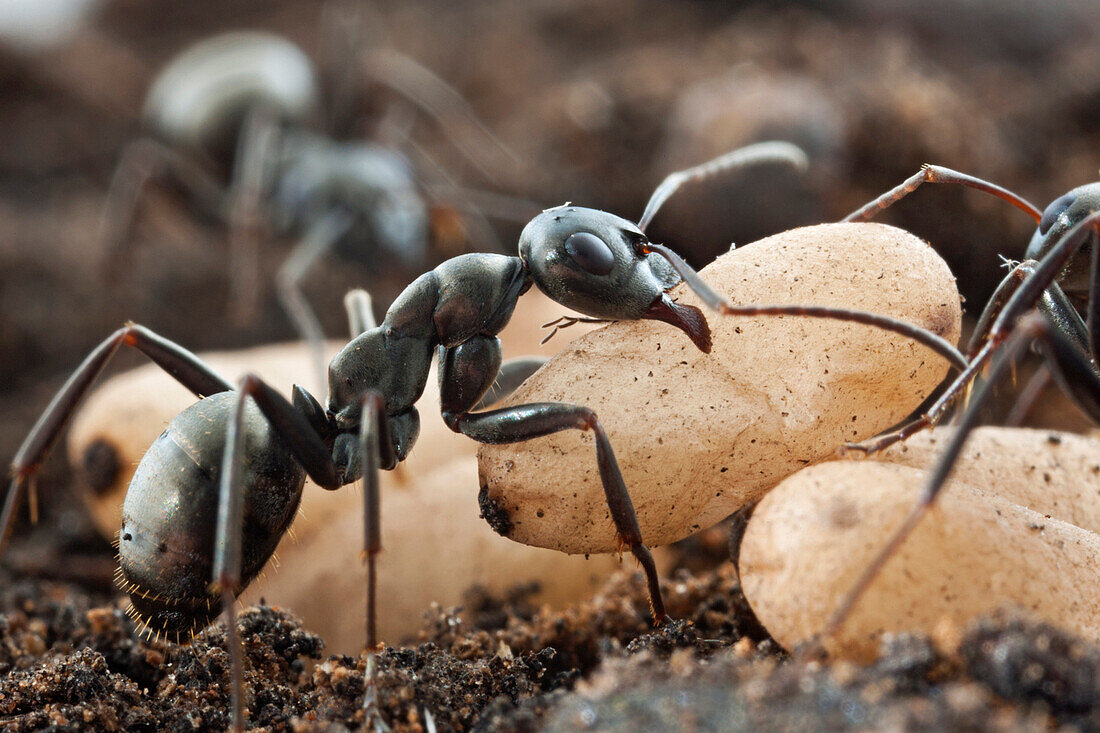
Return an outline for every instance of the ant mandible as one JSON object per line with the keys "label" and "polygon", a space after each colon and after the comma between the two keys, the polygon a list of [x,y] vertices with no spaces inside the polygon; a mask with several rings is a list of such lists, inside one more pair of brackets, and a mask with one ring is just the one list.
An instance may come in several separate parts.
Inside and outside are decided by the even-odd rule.
{"label": "ant mandible", "polygon": [[750,146],[670,176],[655,190],[638,225],[603,211],[565,205],[545,211],[529,222],[519,237],[519,255],[469,254],[452,258],[415,280],[394,300],[381,324],[375,325],[365,298],[346,299],[353,338],[329,363],[327,406],[296,385],[290,402],[254,374],[243,378],[236,389],[187,350],[141,326],[128,324],[96,347],[58,392],[32,429],[12,463],[13,480],[0,517],[0,553],[25,493],[32,492],[36,473],[98,374],[122,345],[138,349],[201,399],[174,419],[141,460],[127,493],[119,539],[120,578],[141,625],[178,642],[208,625],[224,610],[231,663],[233,724],[241,726],[242,657],[233,602],[265,564],[295,515],[306,476],[329,491],[362,479],[367,573],[367,668],[364,707],[380,729],[374,680],[376,555],[381,551],[378,469],[392,469],[408,455],[418,435],[419,416],[414,404],[424,390],[432,357],[438,351],[442,416],[449,428],[483,443],[511,443],[570,429],[593,431],[598,467],[610,513],[621,542],[638,560],[645,573],[654,621],[666,618],[657,573],[609,440],[595,413],[581,405],[538,402],[479,412],[482,398],[498,378],[512,384],[532,369],[530,360],[503,363],[498,335],[509,319],[519,297],[534,285],[560,304],[600,320],[661,320],[682,330],[704,353],[710,350],[710,329],[699,308],[673,302],[667,291],[681,279],[710,307],[723,314],[784,314],[843,319],[882,327],[924,343],[957,364],[966,360],[939,336],[885,316],[824,307],[729,305],[671,250],[648,240],[643,231],[663,203],[684,184],[748,163],[775,162],[804,165],[806,157],[792,144],[773,142]]}
{"label": "ant mandible", "polygon": [[1024,390],[1031,400],[1047,377],[1051,375],[1063,391],[1093,421],[1100,425],[1100,219],[1100,182],[1080,186],[1057,198],[1042,212],[1017,194],[983,180],[941,166],[925,165],[918,173],[846,217],[844,221],[865,221],[926,183],[956,183],[998,196],[1030,215],[1038,223],[1022,262],[1016,263],[995,290],[980,317],[967,351],[969,363],[926,412],[898,429],[864,444],[848,445],[842,450],[870,455],[936,424],[997,353],[984,386],[976,393],[921,490],[909,514],[841,602],[822,634],[835,635],[883,566],[931,508],[944,485],[995,386],[1031,346],[1037,347],[1045,366],[1038,379]]}

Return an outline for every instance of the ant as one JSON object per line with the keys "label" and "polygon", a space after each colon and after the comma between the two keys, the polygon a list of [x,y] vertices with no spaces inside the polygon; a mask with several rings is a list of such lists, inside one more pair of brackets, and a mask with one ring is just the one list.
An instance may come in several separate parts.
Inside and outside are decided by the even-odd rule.
{"label": "ant", "polygon": [[367,77],[390,87],[455,132],[452,137],[457,148],[486,176],[515,164],[515,160],[478,121],[461,96],[428,69],[393,51],[376,50],[360,54],[346,47],[326,114],[328,131],[314,132],[310,122],[319,115],[320,84],[314,66],[304,52],[285,38],[266,32],[247,31],[222,34],[200,41],[171,60],[149,87],[143,114],[152,136],[127,145],[112,180],[103,213],[100,233],[107,245],[106,264],[118,260],[142,193],[154,177],[167,177],[183,188],[199,210],[229,225],[231,270],[230,309],[239,320],[247,320],[255,307],[258,235],[265,228],[300,239],[278,273],[276,291],[283,308],[312,351],[320,384],[324,384],[325,362],[320,323],[301,292],[300,283],[316,260],[331,250],[360,263],[395,262],[407,269],[423,265],[429,240],[454,237],[456,209],[463,209],[463,224],[477,238],[500,244],[479,206],[491,206],[499,215],[527,220],[538,207],[503,196],[460,189],[447,182],[426,182],[425,177],[443,178],[442,170],[424,153],[413,146],[419,165],[415,168],[398,143],[407,142],[408,126],[395,132],[407,139],[383,142],[339,141],[334,137],[351,92],[339,88],[358,59]]}
{"label": "ant", "polygon": [[880,315],[826,307],[732,305],[715,292],[675,252],[646,238],[644,230],[663,203],[683,185],[750,163],[775,162],[804,166],[805,156],[794,145],[771,141],[736,150],[701,165],[669,175],[655,191],[637,224],[604,211],[565,205],[546,210],[530,221],[519,236],[518,256],[465,253],[414,279],[392,304],[380,324],[375,324],[365,298],[354,293],[345,300],[353,338],[329,363],[326,406],[299,385],[289,401],[255,375],[245,376],[235,388],[184,348],[139,325],[127,324],[97,346],[60,389],[23,442],[11,466],[13,478],[0,519],[0,553],[25,494],[33,491],[35,475],[98,374],[122,345],[138,349],[201,399],[172,420],[140,462],[126,496],[119,538],[120,581],[142,628],[179,642],[210,624],[222,610],[226,618],[232,680],[232,721],[238,728],[242,720],[242,656],[233,601],[263,567],[295,515],[306,476],[328,491],[361,480],[364,494],[364,553],[367,566],[367,621],[366,714],[381,731],[374,678],[376,557],[381,549],[378,471],[394,469],[417,441],[420,417],[413,404],[424,391],[431,361],[438,351],[441,416],[449,428],[482,443],[514,443],[564,430],[592,431],[600,479],[620,542],[643,566],[654,622],[666,619],[658,576],[610,442],[596,414],[585,406],[548,402],[482,410],[484,398],[498,380],[516,385],[538,362],[503,362],[498,335],[521,296],[534,285],[558,303],[597,320],[660,320],[681,329],[703,353],[711,347],[709,325],[699,308],[674,302],[667,291],[681,280],[718,313],[745,315],[804,315],[860,322],[892,330],[927,345],[957,364],[966,360],[943,339],[918,327]]}
{"label": "ant", "polygon": [[986,381],[960,419],[944,451],[930,472],[913,508],[885,546],[858,579],[826,625],[823,634],[829,637],[837,632],[882,567],[932,507],[997,384],[1031,347],[1037,348],[1045,366],[1036,380],[1025,387],[1023,401],[1032,400],[1050,376],[1093,422],[1100,424],[1100,197],[1100,182],[1077,187],[1053,201],[1042,211],[1018,195],[992,183],[941,166],[925,165],[918,173],[846,217],[844,221],[865,221],[926,183],[956,183],[988,193],[1009,202],[1032,217],[1038,223],[1021,262],[1015,264],[996,289],[983,310],[967,351],[968,364],[925,413],[894,431],[866,443],[846,445],[841,451],[870,455],[938,423],[986,365],[993,361]]}

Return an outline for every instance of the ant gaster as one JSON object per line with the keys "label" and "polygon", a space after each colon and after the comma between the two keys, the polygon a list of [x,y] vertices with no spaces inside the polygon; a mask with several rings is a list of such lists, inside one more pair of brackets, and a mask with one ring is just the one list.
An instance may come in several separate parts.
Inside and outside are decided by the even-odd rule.
{"label": "ant gaster", "polygon": [[481,400],[497,378],[513,383],[531,370],[530,361],[502,363],[498,334],[510,318],[518,298],[533,285],[563,305],[597,319],[665,321],[680,329],[705,353],[710,347],[710,329],[698,308],[673,302],[667,291],[682,278],[710,307],[727,314],[789,314],[857,321],[887,328],[924,343],[957,364],[966,360],[940,337],[886,317],[825,307],[729,305],[671,250],[648,240],[643,231],[662,203],[682,185],[746,163],[775,162],[804,165],[802,151],[787,143],[760,143],[670,176],[657,188],[638,224],[601,211],[567,205],[547,210],[529,222],[519,239],[519,255],[466,254],[447,261],[416,279],[394,301],[381,324],[375,325],[364,297],[346,300],[354,337],[328,365],[329,394],[326,406],[298,385],[290,402],[257,376],[245,376],[236,389],[187,350],[138,325],[126,325],[96,347],[59,391],[26,438],[12,464],[13,479],[0,520],[0,550],[39,467],[98,374],[121,345],[135,347],[202,399],[174,419],[141,460],[125,498],[119,546],[121,580],[142,625],[173,640],[185,639],[225,611],[231,662],[234,724],[241,724],[241,654],[233,600],[262,568],[293,518],[307,476],[328,491],[361,479],[364,487],[368,649],[365,706],[379,727],[374,683],[375,623],[375,561],[381,548],[378,469],[392,469],[410,452],[417,438],[420,418],[414,404],[425,388],[431,360],[438,353],[442,417],[451,429],[483,443],[512,443],[572,428],[594,433],[596,459],[611,516],[623,546],[633,553],[644,570],[655,621],[666,616],[657,574],[611,446],[598,417],[586,406],[540,402],[478,412]]}
{"label": "ant gaster", "polygon": [[983,310],[968,348],[968,364],[925,413],[894,431],[864,444],[845,446],[844,451],[871,455],[921,430],[935,425],[995,355],[986,383],[974,396],[937,462],[933,466],[912,510],[845,597],[822,632],[828,636],[836,633],[883,566],[933,505],[997,384],[1030,347],[1037,347],[1045,366],[1024,391],[1027,400],[1034,399],[1047,379],[1053,377],[1063,391],[1093,421],[1100,425],[1100,241],[1097,234],[1100,223],[1100,182],[1077,187],[1055,200],[1042,212],[1017,194],[983,180],[939,166],[926,165],[918,173],[848,216],[845,221],[865,221],[926,183],[956,183],[999,196],[1031,216],[1037,224],[1022,261],[1012,267]]}

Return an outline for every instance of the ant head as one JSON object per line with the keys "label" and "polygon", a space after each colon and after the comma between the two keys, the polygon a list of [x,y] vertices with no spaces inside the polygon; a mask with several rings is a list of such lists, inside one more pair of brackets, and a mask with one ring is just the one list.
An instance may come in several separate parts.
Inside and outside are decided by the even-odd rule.
{"label": "ant head", "polygon": [[1046,207],[1028,249],[1028,257],[1041,256],[1060,239],[1063,234],[1087,216],[1100,210],[1100,183],[1091,183],[1074,189],[1055,200]]}
{"label": "ant head", "polygon": [[[1053,201],[1044,211],[1039,224],[1026,251],[1026,257],[1033,259],[1040,259],[1061,240],[1062,236],[1076,224],[1088,216],[1100,210],[1100,183],[1091,183],[1074,189]],[[1088,271],[1089,247],[1086,243],[1070,261],[1059,280],[1062,288],[1068,292],[1088,292],[1087,275]]]}
{"label": "ant head", "polygon": [[544,211],[528,223],[520,236],[519,251],[536,285],[558,303],[592,317],[613,320],[635,320],[645,318],[665,321],[680,328],[704,351],[710,351],[709,327],[698,308],[674,303],[666,292],[681,279],[664,258],[646,251],[648,240],[636,224],[602,211],[566,205]]}

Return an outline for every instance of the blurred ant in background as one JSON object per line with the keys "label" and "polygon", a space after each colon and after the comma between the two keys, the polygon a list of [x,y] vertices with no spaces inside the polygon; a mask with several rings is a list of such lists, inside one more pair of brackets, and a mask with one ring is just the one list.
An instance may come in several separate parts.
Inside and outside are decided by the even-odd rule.
{"label": "blurred ant in background", "polygon": [[[254,320],[260,295],[258,245],[268,233],[300,240],[277,274],[277,296],[301,336],[310,343],[319,384],[325,384],[325,357],[321,325],[302,293],[300,283],[314,263],[330,250],[377,271],[394,264],[408,270],[422,267],[428,259],[430,242],[455,250],[457,241],[476,241],[476,249],[505,251],[483,212],[524,222],[541,208],[509,197],[459,188],[409,136],[418,110],[434,118],[462,155],[493,184],[521,167],[511,153],[481,124],[460,94],[428,69],[390,49],[361,50],[362,4],[326,4],[321,43],[335,58],[325,86],[306,53],[284,37],[261,31],[230,32],[202,40],[176,56],[153,80],[145,100],[143,118],[150,135],[127,145],[110,185],[101,225],[109,277],[115,277],[143,191],[154,178],[166,179],[183,188],[196,210],[228,226],[230,255],[229,311],[239,323]],[[392,104],[381,123],[376,141],[348,139],[362,85],[371,81],[397,92],[406,102]]]}

